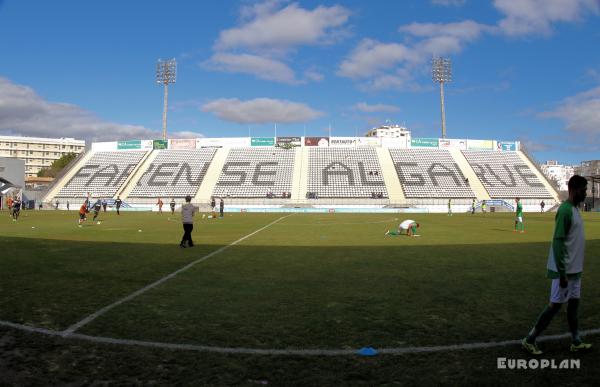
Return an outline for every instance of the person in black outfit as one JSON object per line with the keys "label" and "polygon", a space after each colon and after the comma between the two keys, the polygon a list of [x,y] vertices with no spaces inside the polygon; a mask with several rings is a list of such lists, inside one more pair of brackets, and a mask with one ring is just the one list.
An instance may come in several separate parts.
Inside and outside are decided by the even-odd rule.
{"label": "person in black outfit", "polygon": [[170,207],[171,213],[173,216],[174,214],[176,203],[173,197],[170,203]]}
{"label": "person in black outfit", "polygon": [[180,243],[181,248],[191,247],[195,246],[192,240],[192,236],[194,215],[197,210],[197,208],[191,204],[191,196],[189,195],[185,197],[185,204],[181,206],[182,217],[182,221],[184,232],[184,234]]}
{"label": "person in black outfit", "polygon": [[17,221],[22,207],[22,201],[17,197],[14,201],[12,207],[12,213],[13,221]]}
{"label": "person in black outfit", "polygon": [[120,208],[122,204],[122,199],[121,201],[120,197],[119,195],[115,201],[115,204],[117,212],[117,215],[120,215]]}
{"label": "person in black outfit", "polygon": [[95,222],[101,210],[101,208],[102,204],[100,199],[98,199],[93,206],[94,215],[93,220],[93,222]]}
{"label": "person in black outfit", "polygon": [[220,200],[219,206],[220,210],[220,217],[223,218],[224,216],[224,202],[222,197]]}

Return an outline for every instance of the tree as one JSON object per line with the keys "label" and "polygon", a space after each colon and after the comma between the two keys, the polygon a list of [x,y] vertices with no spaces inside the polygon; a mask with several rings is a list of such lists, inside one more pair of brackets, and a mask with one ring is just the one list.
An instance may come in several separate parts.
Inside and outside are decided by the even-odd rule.
{"label": "tree", "polygon": [[50,167],[42,169],[38,172],[37,177],[56,177],[60,171],[66,167],[71,161],[75,159],[78,155],[74,153],[67,153],[60,158],[56,160],[52,163]]}

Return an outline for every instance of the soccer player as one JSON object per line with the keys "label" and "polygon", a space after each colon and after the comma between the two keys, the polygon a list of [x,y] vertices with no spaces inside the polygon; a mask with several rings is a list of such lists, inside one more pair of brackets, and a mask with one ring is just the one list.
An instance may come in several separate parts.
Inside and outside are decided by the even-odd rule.
{"label": "soccer player", "polygon": [[448,199],[448,216],[452,216],[452,206],[451,199]]}
{"label": "soccer player", "polygon": [[520,201],[520,197],[515,199],[516,203],[516,215],[514,227],[514,232],[520,231],[520,233],[524,233],[523,213],[523,209],[522,204]]}
{"label": "soccer player", "polygon": [[69,212],[70,208],[70,204],[68,200],[67,199],[66,206],[66,207]]}
{"label": "soccer player", "polygon": [[404,220],[401,224],[400,222],[399,226],[397,230],[389,230],[384,234],[386,235],[397,236],[401,235],[405,232],[407,236],[416,236],[416,230],[420,227],[419,223],[409,219],[410,220]]}
{"label": "soccer player", "polygon": [[475,214],[476,204],[476,199],[473,199],[472,202],[471,210],[471,214]]}
{"label": "soccer player", "polygon": [[159,209],[159,214],[162,214],[163,200],[162,202],[161,198],[158,198],[157,204]]}
{"label": "soccer player", "polygon": [[13,213],[13,209],[12,211],[14,201],[12,197],[10,196],[9,196],[6,201],[7,206],[9,213],[9,217],[11,217],[12,219]]}
{"label": "soccer player", "polygon": [[481,207],[482,213],[485,213],[486,211],[486,207],[487,205],[485,200],[484,199],[481,203]]}
{"label": "soccer player", "polygon": [[82,205],[79,210],[79,227],[81,227],[82,223],[83,222],[87,220],[86,215],[89,211],[88,207],[88,203],[87,198]]}
{"label": "soccer player", "polygon": [[95,222],[101,210],[102,204],[100,199],[96,199],[98,200],[94,203],[93,208],[94,213],[93,222]]}
{"label": "soccer player", "polygon": [[104,200],[103,198],[102,203],[103,212],[106,213],[107,204],[107,200],[105,198]]}
{"label": "soccer player", "polygon": [[585,246],[585,241],[583,221],[576,207],[585,200],[587,188],[587,181],[583,176],[575,175],[568,181],[569,199],[561,204],[555,217],[555,224],[554,233],[547,264],[547,276],[552,279],[549,303],[539,316],[534,326],[526,337],[522,341],[522,347],[531,354],[536,355],[543,354],[536,344],[536,339],[548,326],[563,304],[567,303],[567,319],[572,339],[570,351],[575,352],[589,350],[593,345],[583,342],[579,334],[578,317],[578,309],[581,292],[581,276],[583,269]]}
{"label": "soccer player", "polygon": [[173,197],[170,203],[171,214],[174,215],[175,208],[176,204],[174,199]]}
{"label": "soccer player", "polygon": [[13,202],[12,205],[12,213],[13,221],[17,221],[19,216],[22,203],[19,197],[16,197]]}
{"label": "soccer player", "polygon": [[194,247],[191,234],[193,230],[193,218],[197,208],[191,204],[191,197],[192,196],[188,195],[184,198],[186,203],[182,206],[181,210],[182,214],[182,221],[184,232],[184,234],[180,243],[180,248],[186,248],[185,244],[187,241],[187,247]]}
{"label": "soccer player", "polygon": [[219,208],[220,218],[223,218],[224,216],[224,202],[223,198],[220,198]]}
{"label": "soccer player", "polygon": [[120,215],[120,208],[122,204],[122,199],[121,201],[120,197],[119,195],[115,201],[115,204],[117,212],[117,215]]}
{"label": "soccer player", "polygon": [[60,201],[56,200],[55,205],[55,210],[58,210],[59,206],[59,202]]}
{"label": "soccer player", "polygon": [[541,210],[541,212],[544,212],[545,202],[542,200],[540,204]]}

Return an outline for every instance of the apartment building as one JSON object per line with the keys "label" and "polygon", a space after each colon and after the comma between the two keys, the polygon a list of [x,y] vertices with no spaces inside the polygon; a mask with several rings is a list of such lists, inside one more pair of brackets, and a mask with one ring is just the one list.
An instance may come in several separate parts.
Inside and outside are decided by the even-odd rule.
{"label": "apartment building", "polygon": [[38,171],[49,166],[56,160],[68,153],[82,153],[85,149],[85,141],[71,138],[61,138],[57,139],[13,136],[0,136],[0,157],[18,158],[25,161],[25,177],[32,177],[37,176]]}

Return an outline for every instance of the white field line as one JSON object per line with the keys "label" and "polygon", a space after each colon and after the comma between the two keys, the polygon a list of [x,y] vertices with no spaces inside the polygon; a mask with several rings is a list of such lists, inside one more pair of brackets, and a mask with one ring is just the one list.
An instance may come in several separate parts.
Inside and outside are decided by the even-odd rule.
{"label": "white field line", "polygon": [[[225,347],[146,341],[114,338],[98,336],[93,336],[75,333],[65,337],[62,331],[58,331],[42,328],[38,328],[16,323],[0,320],[0,326],[8,327],[23,331],[51,336],[58,336],[69,339],[76,339],[96,343],[104,343],[127,346],[134,346],[203,352],[258,355],[285,356],[337,356],[358,355],[358,349],[266,349],[235,347]],[[389,354],[396,355],[403,354],[426,353],[495,348],[515,345],[520,345],[521,339],[492,342],[482,342],[435,346],[394,347],[390,348],[376,348],[378,354]],[[544,336],[538,338],[538,342],[554,341],[569,338],[569,333]],[[584,336],[600,334],[600,328],[585,330],[581,332]]]}
{"label": "white field line", "polygon": [[197,264],[234,246],[248,238],[262,231],[276,223],[292,215],[291,213],[290,215],[284,216],[249,234],[198,259],[162,278],[148,285],[113,303],[102,308],[78,322],[65,329],[62,333],[63,336],[69,336],[79,329],[107,312],[115,307],[120,305],[138,296],[176,276],[180,273],[185,271]]}

